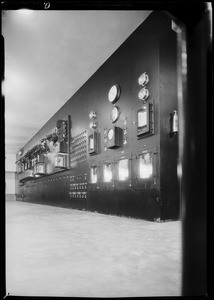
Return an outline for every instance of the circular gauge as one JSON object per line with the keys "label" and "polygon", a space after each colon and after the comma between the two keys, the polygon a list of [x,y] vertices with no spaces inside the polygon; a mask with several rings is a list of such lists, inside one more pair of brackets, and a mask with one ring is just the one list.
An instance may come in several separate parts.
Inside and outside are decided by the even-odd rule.
{"label": "circular gauge", "polygon": [[111,119],[113,123],[117,121],[119,117],[120,113],[120,111],[118,107],[116,105],[112,110],[110,116]]}
{"label": "circular gauge", "polygon": [[91,129],[95,129],[97,127],[97,123],[92,121],[92,122],[89,123],[89,128]]}
{"label": "circular gauge", "polygon": [[138,96],[140,100],[145,100],[149,97],[149,93],[148,89],[144,88],[142,88],[139,93]]}
{"label": "circular gauge", "polygon": [[116,84],[112,86],[109,91],[108,96],[109,102],[114,103],[119,99],[120,93],[120,89],[119,85]]}
{"label": "circular gauge", "polygon": [[139,85],[145,86],[145,84],[146,86],[149,81],[149,78],[148,73],[147,75],[145,71],[143,74],[142,73],[138,80]]}
{"label": "circular gauge", "polygon": [[97,116],[96,112],[95,111],[91,111],[89,114],[89,118],[91,119],[95,119]]}
{"label": "circular gauge", "polygon": [[109,140],[113,138],[114,134],[114,130],[111,128],[108,132],[108,138]]}

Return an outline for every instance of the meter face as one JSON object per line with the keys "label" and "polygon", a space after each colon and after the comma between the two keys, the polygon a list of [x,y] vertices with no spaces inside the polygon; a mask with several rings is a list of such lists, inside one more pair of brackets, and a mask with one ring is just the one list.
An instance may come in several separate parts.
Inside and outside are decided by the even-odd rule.
{"label": "meter face", "polygon": [[119,117],[120,113],[119,109],[116,105],[112,110],[110,116],[111,120],[113,123],[117,121]]}
{"label": "meter face", "polygon": [[114,130],[112,129],[111,128],[108,132],[108,139],[111,140],[113,138],[114,134]]}

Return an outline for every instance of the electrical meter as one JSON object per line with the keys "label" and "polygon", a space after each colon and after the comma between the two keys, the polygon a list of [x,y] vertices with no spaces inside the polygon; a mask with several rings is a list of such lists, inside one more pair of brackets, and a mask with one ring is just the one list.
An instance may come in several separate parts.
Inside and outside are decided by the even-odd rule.
{"label": "electrical meter", "polygon": [[67,139],[67,121],[65,120],[58,120],[56,126],[57,128],[58,142],[62,142]]}
{"label": "electrical meter", "polygon": [[120,113],[120,111],[118,107],[116,105],[112,110],[110,116],[112,123],[116,122],[118,120]]}
{"label": "electrical meter", "polygon": [[108,139],[111,140],[113,138],[114,134],[114,130],[112,127],[108,132]]}
{"label": "electrical meter", "polygon": [[92,133],[90,136],[89,134],[88,141],[88,148],[89,154],[97,154],[98,152],[98,134],[99,133],[96,132]]}
{"label": "electrical meter", "polygon": [[68,167],[67,166],[67,155],[63,154],[57,154],[55,157],[55,167],[64,168]]}
{"label": "electrical meter", "polygon": [[96,129],[97,125],[97,123],[93,121],[89,123],[89,128],[92,129]]}
{"label": "electrical meter", "polygon": [[92,110],[89,114],[89,118],[91,119],[95,119],[97,117],[97,113],[96,112]]}
{"label": "electrical meter", "polygon": [[149,80],[149,78],[148,73],[147,75],[145,71],[143,74],[142,73],[138,80],[139,85],[140,85],[144,86],[148,84]]}
{"label": "electrical meter", "polygon": [[138,97],[139,99],[144,101],[147,100],[148,96],[149,98],[149,93],[148,88],[147,90],[144,86],[140,91],[138,95]]}
{"label": "electrical meter", "polygon": [[107,139],[107,148],[117,148],[122,146],[123,140],[123,130],[121,128],[114,126],[116,127],[111,128],[108,130]]}
{"label": "electrical meter", "polygon": [[45,170],[45,163],[36,163],[38,164],[34,167],[36,167],[35,170],[36,173],[34,174],[44,175],[46,173]]}
{"label": "electrical meter", "polygon": [[108,95],[108,98],[110,103],[114,103],[119,99],[120,93],[120,89],[119,85],[116,84],[114,85],[110,88]]}
{"label": "electrical meter", "polygon": [[153,134],[154,132],[154,121],[153,108],[152,104],[146,103],[137,111],[137,135],[139,136],[147,134]]}

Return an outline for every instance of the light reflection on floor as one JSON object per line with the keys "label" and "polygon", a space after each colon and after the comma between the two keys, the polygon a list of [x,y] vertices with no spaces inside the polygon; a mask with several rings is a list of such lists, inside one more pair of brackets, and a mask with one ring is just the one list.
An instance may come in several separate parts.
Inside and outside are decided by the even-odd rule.
{"label": "light reflection on floor", "polygon": [[181,221],[157,223],[123,217],[111,216],[96,213],[11,201],[7,201],[6,206],[6,290],[10,295],[33,296],[60,296],[83,297],[132,297],[155,296],[181,296]]}

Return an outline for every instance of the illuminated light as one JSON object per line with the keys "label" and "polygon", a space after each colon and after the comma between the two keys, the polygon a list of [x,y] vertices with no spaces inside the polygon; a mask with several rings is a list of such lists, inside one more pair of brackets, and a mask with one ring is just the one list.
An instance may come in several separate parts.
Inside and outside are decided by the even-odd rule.
{"label": "illuminated light", "polygon": [[21,15],[29,15],[33,13],[33,10],[29,9],[20,9],[16,12],[23,14]]}
{"label": "illuminated light", "polygon": [[178,163],[177,166],[177,174],[178,178],[182,178],[182,167],[181,163]]}
{"label": "illuminated light", "polygon": [[140,155],[139,168],[139,177],[142,179],[150,178],[152,176],[153,172],[152,158],[148,152],[147,154],[145,154],[141,156]]}
{"label": "illuminated light", "polygon": [[3,80],[2,83],[2,95],[5,96],[7,86],[5,82],[5,80]]}
{"label": "illuminated light", "polygon": [[94,149],[94,141],[93,137],[91,138],[90,139],[90,149]]}
{"label": "illuminated light", "polygon": [[98,177],[97,171],[97,167],[91,167],[90,171],[91,183],[97,183]]}
{"label": "illuminated light", "polygon": [[119,180],[123,181],[128,179],[129,175],[128,163],[128,159],[122,159],[124,160],[120,160],[118,163],[118,174]]}
{"label": "illuminated light", "polygon": [[147,114],[146,107],[144,110],[140,110],[138,113],[138,127],[142,127],[146,126],[148,121],[147,118]]}
{"label": "illuminated light", "polygon": [[104,172],[103,174],[104,178],[104,182],[111,182],[112,180],[112,168],[111,164],[105,164],[104,167],[103,172]]}

